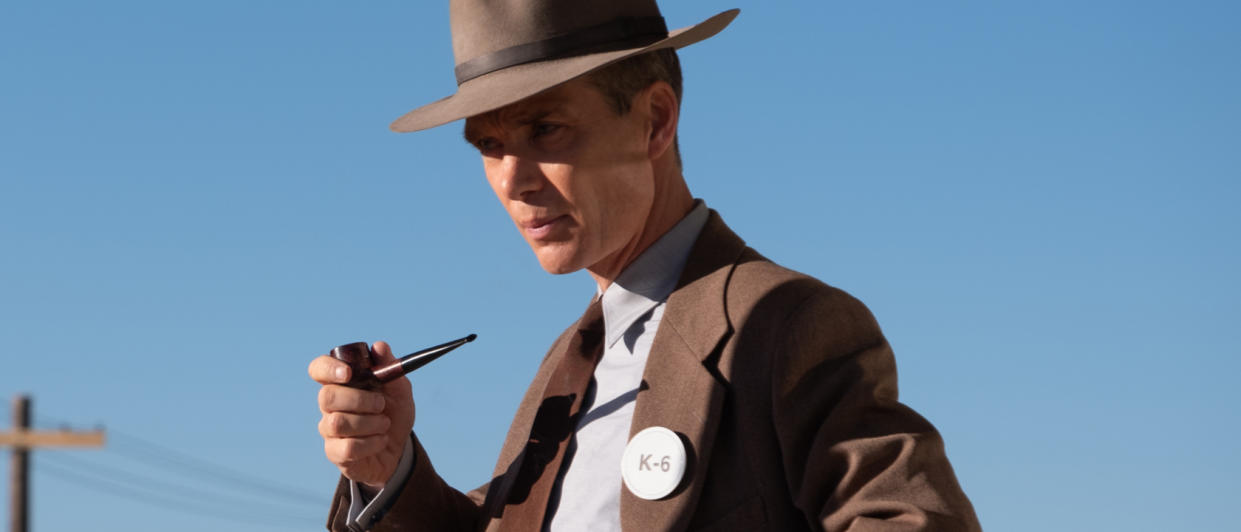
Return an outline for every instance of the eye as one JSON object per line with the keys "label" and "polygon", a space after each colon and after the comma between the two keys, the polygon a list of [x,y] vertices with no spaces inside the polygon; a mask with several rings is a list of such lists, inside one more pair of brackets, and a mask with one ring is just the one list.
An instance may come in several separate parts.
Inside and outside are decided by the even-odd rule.
{"label": "eye", "polygon": [[532,136],[536,138],[542,137],[554,133],[562,127],[556,124],[546,123],[539,122],[541,123],[536,123],[531,126]]}
{"label": "eye", "polygon": [[500,148],[500,144],[496,139],[488,137],[477,139],[473,144],[480,153],[487,154]]}

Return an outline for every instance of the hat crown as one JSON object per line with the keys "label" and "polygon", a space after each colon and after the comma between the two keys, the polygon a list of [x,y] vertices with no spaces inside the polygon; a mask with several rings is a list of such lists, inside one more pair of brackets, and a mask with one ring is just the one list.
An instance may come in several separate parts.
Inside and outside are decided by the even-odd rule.
{"label": "hat crown", "polygon": [[477,58],[515,47],[574,33],[624,18],[659,17],[660,13],[654,0],[452,0],[450,7],[451,26],[455,63],[460,65]]}

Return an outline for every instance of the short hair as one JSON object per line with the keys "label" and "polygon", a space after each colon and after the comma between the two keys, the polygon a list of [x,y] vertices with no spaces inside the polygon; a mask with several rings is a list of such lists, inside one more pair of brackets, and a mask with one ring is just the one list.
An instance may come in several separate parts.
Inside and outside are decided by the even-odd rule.
{"label": "short hair", "polygon": [[[586,79],[601,92],[617,115],[626,115],[631,109],[634,96],[640,91],[659,81],[667,82],[674,91],[679,109],[682,96],[682,75],[679,60],[674,48],[662,48],[653,51],[633,56],[606,66],[588,74]],[[678,167],[682,167],[678,139],[674,136],[674,152]]]}

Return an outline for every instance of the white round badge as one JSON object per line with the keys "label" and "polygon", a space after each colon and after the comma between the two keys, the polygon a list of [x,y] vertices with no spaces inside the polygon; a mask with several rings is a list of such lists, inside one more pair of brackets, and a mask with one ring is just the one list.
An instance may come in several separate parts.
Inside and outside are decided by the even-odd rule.
{"label": "white round badge", "polygon": [[638,497],[648,500],[656,500],[664,497],[673,492],[680,483],[686,468],[686,451],[679,436],[669,429],[655,426],[646,428],[634,435],[627,445],[623,454],[621,466],[622,478],[628,490]]}

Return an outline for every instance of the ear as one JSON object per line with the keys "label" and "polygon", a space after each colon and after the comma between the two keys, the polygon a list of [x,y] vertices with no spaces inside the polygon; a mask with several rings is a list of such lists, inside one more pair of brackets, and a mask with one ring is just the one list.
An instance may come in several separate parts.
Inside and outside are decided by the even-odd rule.
{"label": "ear", "polygon": [[646,89],[647,94],[645,100],[650,123],[648,151],[649,158],[653,161],[670,152],[675,141],[679,117],[679,107],[677,98],[674,90],[667,82],[657,81]]}

